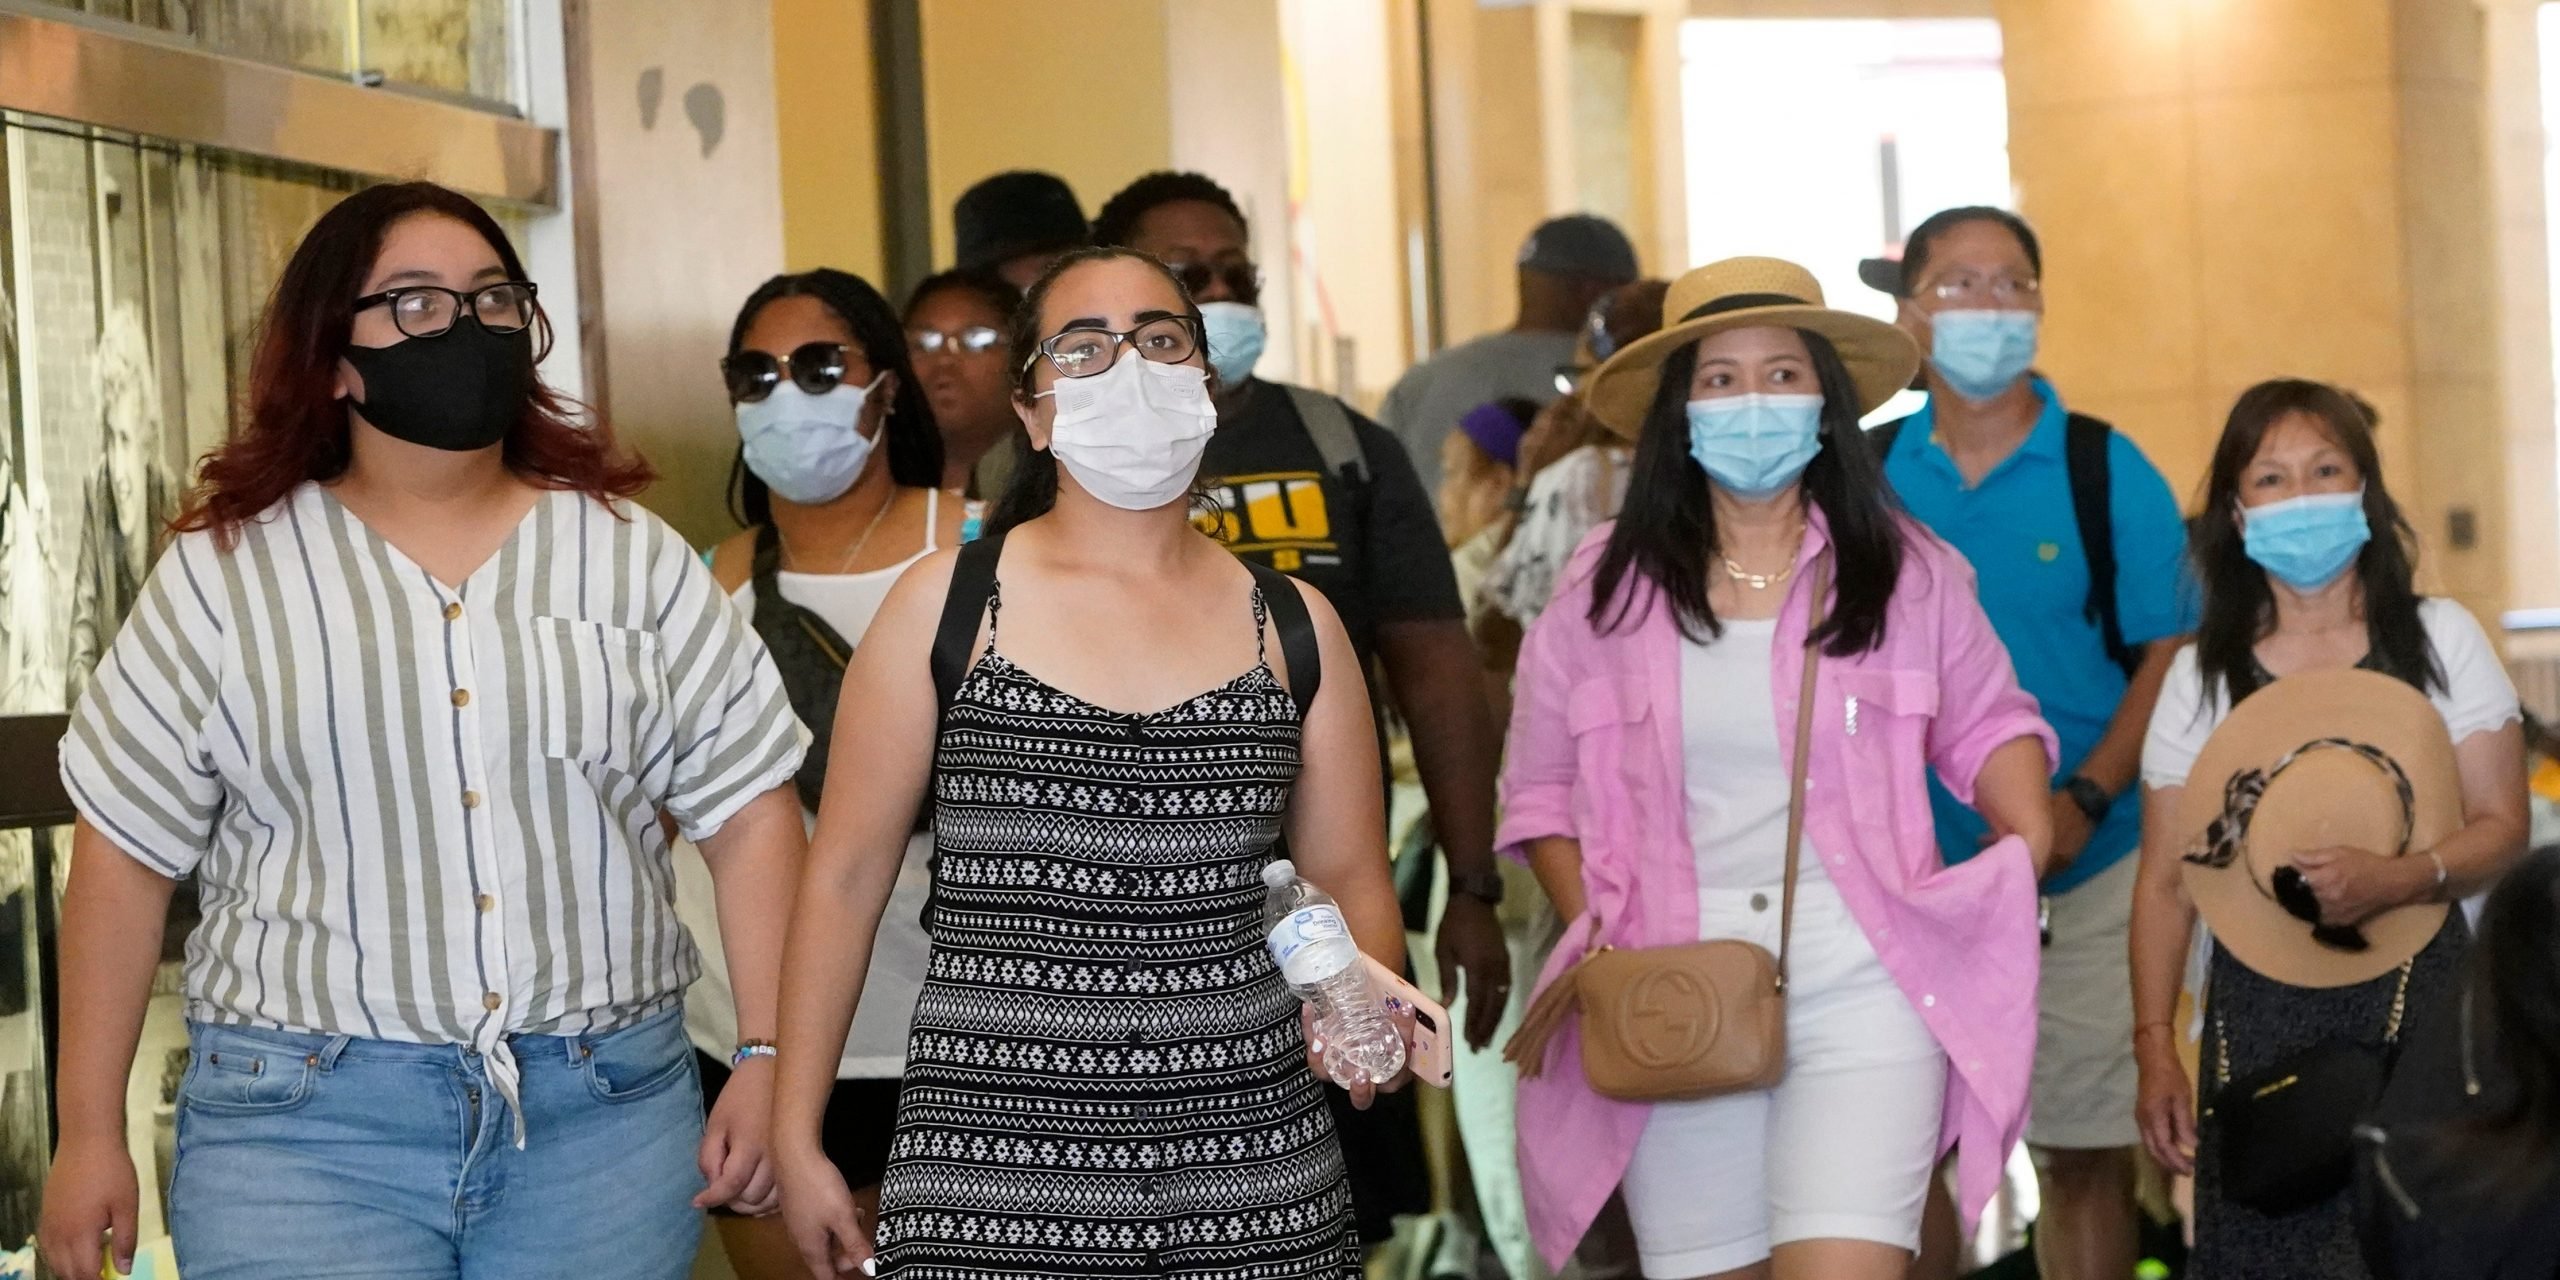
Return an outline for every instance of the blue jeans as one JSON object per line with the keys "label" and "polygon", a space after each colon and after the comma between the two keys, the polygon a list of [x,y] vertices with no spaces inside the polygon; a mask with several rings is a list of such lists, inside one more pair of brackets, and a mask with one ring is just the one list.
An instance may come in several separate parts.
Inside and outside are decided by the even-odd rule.
{"label": "blue jeans", "polygon": [[689,1201],[704,1185],[695,1162],[704,1118],[679,1008],[614,1033],[579,1037],[515,1036],[527,1133],[525,1149],[515,1148],[512,1118],[490,1083],[486,1060],[458,1045],[433,1046],[202,1024],[191,1026],[190,1062],[180,1096],[170,1217],[180,1272],[190,1280],[353,1276],[430,1280],[519,1280],[598,1276],[683,1280],[697,1252],[702,1218]]}

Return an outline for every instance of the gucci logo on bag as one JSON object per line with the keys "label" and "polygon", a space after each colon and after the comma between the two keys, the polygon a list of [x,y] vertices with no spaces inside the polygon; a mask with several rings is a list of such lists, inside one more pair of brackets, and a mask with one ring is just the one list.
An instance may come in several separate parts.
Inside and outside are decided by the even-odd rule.
{"label": "gucci logo on bag", "polygon": [[1627,1057],[1638,1066],[1657,1070],[1691,1062],[1713,1041],[1718,1011],[1713,991],[1693,973],[1674,968],[1662,968],[1643,974],[1626,994],[1624,1018],[1619,1037]]}

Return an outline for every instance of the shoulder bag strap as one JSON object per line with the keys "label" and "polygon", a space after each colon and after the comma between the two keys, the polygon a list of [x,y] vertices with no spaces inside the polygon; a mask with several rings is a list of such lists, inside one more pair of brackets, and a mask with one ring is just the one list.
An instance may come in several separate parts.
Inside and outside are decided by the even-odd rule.
{"label": "shoulder bag strap", "polygon": [[1298,707],[1302,723],[1312,707],[1323,676],[1318,641],[1305,601],[1289,576],[1249,560],[1246,564],[1260,588],[1272,627],[1277,635],[1287,669],[1287,685]]}
{"label": "shoulder bag strap", "polygon": [[1810,581],[1811,595],[1791,771],[1790,803],[1784,878],[1780,949],[1777,956],[1777,992],[1786,992],[1805,812],[1805,797],[1820,645],[1816,638],[1826,618],[1830,562],[1827,556],[1816,560]]}
{"label": "shoulder bag strap", "polygon": [[947,708],[954,699],[969,668],[978,631],[995,588],[996,571],[1004,539],[1003,534],[967,543],[958,552],[931,656],[931,669],[938,697],[938,707]]}

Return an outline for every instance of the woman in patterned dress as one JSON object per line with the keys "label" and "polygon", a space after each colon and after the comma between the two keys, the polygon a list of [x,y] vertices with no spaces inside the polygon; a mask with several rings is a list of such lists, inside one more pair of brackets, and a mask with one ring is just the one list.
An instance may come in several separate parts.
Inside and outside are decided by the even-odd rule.
{"label": "woman in patterned dress", "polygon": [[[1273,577],[1274,601],[1256,574],[1190,523],[1191,481],[1214,421],[1198,310],[1160,263],[1123,249],[1065,257],[1034,287],[1012,335],[1017,407],[1033,444],[978,551],[929,557],[894,588],[847,673],[829,785],[789,942],[776,1136],[791,1229],[811,1267],[825,1275],[869,1262],[874,1242],[816,1139],[835,1049],[848,1027],[903,838],[930,783],[937,839],[930,975],[917,1004],[877,1233],[881,1273],[921,1280],[979,1277],[1171,1275],[1279,1280],[1360,1274],[1343,1161],[1293,1000],[1262,947],[1260,873],[1283,839],[1304,876],[1334,893],[1362,950],[1391,970],[1402,964],[1369,709],[1347,635],[1319,592]],[[946,707],[928,675],[947,613],[969,663]],[[1306,666],[1284,662],[1285,620],[1303,612]]]}

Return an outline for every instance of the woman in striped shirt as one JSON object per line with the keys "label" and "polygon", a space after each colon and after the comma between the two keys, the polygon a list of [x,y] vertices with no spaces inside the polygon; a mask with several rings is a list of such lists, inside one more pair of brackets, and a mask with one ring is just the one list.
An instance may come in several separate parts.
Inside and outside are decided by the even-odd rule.
{"label": "woman in striped shirt", "polygon": [[763,1148],[771,1062],[741,1069],[705,1128],[678,1006],[699,960],[674,914],[665,816],[702,846],[713,869],[744,1036],[771,1037],[782,921],[804,839],[789,783],[808,741],[758,640],[676,533],[627,501],[651,473],[539,381],[535,292],[499,226],[463,196],[416,182],[362,191],[324,215],[285,268],[256,350],[247,421],[204,465],[197,494],[72,720],[61,771],[81,812],[63,921],[62,1136],[40,1238],[58,1274],[97,1275],[103,1240],[127,1264],[138,1192],[123,1133],[124,1094],[173,881],[198,877],[205,919],[188,941],[185,984],[191,1041],[169,1213],[180,1265],[193,1280],[371,1271],[421,1276],[685,1275],[708,1203],[772,1209]]}

